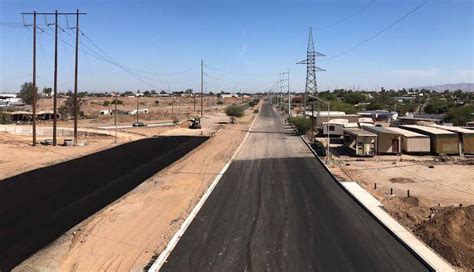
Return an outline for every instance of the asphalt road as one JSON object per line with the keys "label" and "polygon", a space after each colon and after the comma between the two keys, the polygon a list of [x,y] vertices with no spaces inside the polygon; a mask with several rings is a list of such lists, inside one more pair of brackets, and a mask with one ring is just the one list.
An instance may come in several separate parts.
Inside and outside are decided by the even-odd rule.
{"label": "asphalt road", "polygon": [[281,118],[269,105],[265,103],[247,141],[202,208],[168,258],[160,271],[425,271],[429,270],[346,193],[341,188],[319,162],[313,156],[299,138],[291,134],[291,130],[285,127]]}
{"label": "asphalt road", "polygon": [[29,256],[96,212],[124,195],[147,179],[185,155],[208,139],[207,137],[171,136],[144,139],[124,144],[75,159],[26,172],[0,181],[0,271],[9,271]]}

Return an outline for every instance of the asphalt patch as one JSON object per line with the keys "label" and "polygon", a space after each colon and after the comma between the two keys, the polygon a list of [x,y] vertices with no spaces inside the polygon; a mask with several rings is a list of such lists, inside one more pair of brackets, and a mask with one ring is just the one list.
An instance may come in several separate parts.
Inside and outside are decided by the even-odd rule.
{"label": "asphalt patch", "polygon": [[182,157],[208,139],[208,137],[172,136],[174,137],[159,137],[140,140],[47,167],[34,170],[0,181],[0,271],[9,271],[38,250],[45,246],[74,226],[136,187],[153,175]]}

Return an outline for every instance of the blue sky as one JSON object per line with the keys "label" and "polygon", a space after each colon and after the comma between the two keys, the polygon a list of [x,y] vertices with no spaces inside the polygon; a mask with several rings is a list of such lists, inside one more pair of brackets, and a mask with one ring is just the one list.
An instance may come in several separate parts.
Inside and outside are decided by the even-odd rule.
{"label": "blue sky", "polygon": [[[340,57],[332,58],[368,38],[398,19],[424,0],[414,0],[258,1],[130,1],[47,1],[0,0],[0,91],[17,91],[22,83],[31,79],[32,55],[32,31],[8,23],[22,23],[21,12],[50,12],[56,9],[63,12],[73,12],[78,8],[88,14],[80,18],[80,30],[118,64],[137,69],[130,72],[81,52],[79,60],[80,72],[79,91],[96,91],[131,90],[200,88],[200,59],[207,63],[205,79],[207,91],[266,91],[275,86],[276,73],[290,70],[290,86],[292,91],[304,91],[306,67],[295,63],[305,58],[309,27],[312,26],[316,50],[328,56],[318,59],[317,66],[328,70],[318,74],[319,89],[350,88],[370,89],[408,87],[449,83],[474,82],[474,3],[470,0],[431,0],[416,12],[376,38]],[[46,33],[38,33],[37,66],[39,88],[51,87],[53,76],[53,37]],[[62,92],[72,88],[74,76],[74,48],[59,42],[59,87]],[[92,50],[102,54],[82,35],[80,49],[87,52]],[[73,31],[67,30],[59,35],[63,41],[74,45]],[[344,22],[325,28],[350,16],[359,9],[364,9]],[[68,24],[63,16],[59,24],[65,28]],[[38,16],[38,23],[45,24],[45,16]],[[53,31],[43,25],[39,26],[48,33]],[[153,74],[136,71],[144,71],[174,74]],[[69,17],[69,24],[74,26],[74,17]],[[31,17],[24,18],[31,24]],[[49,24],[54,17],[48,17]]]}

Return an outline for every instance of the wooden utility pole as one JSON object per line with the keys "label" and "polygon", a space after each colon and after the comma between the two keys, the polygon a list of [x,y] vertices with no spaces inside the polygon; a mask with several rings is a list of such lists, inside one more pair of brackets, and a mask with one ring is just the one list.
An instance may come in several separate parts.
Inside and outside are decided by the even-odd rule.
{"label": "wooden utility pole", "polygon": [[290,85],[290,79],[289,70],[288,68],[287,75],[287,80],[288,96],[288,116],[291,117],[291,102]]}
{"label": "wooden utility pole", "polygon": [[76,16],[76,34],[75,55],[75,69],[74,90],[74,145],[77,145],[77,129],[78,109],[77,95],[78,87],[78,53],[79,33],[79,9],[77,9]]}
{"label": "wooden utility pole", "polygon": [[32,101],[32,134],[33,140],[32,145],[36,147],[36,87],[36,35],[36,11],[34,11],[33,14],[33,80]]}
{"label": "wooden utility pole", "polygon": [[117,93],[115,93],[115,107],[114,116],[115,132],[115,143],[117,143]]}
{"label": "wooden utility pole", "polygon": [[137,100],[136,115],[136,123],[140,122],[139,121],[139,94],[137,92]]}
{"label": "wooden utility pole", "polygon": [[[33,100],[33,145],[36,145],[36,97],[37,95],[36,78],[36,19],[37,15],[46,15],[44,16],[55,15],[55,60],[54,83],[54,87],[53,110],[54,114],[53,119],[53,144],[56,144],[57,101],[57,45],[58,15],[66,16],[71,15],[76,15],[76,33],[75,68],[74,95],[74,143],[77,144],[77,122],[78,108],[77,104],[78,62],[78,55],[79,31],[79,15],[86,15],[86,13],[79,13],[79,9],[77,9],[76,13],[61,13],[56,10],[54,13],[47,12],[45,13],[39,13],[35,11],[32,13],[20,13],[23,15],[33,15],[33,94],[32,92]],[[32,26],[30,25],[25,25],[26,26]]]}
{"label": "wooden utility pole", "polygon": [[203,116],[203,60],[201,60],[201,119]]}
{"label": "wooden utility pole", "polygon": [[58,57],[58,13],[56,9],[55,14],[55,50],[54,71],[54,84],[53,89],[54,87],[53,100],[53,146],[57,146],[57,79]]}

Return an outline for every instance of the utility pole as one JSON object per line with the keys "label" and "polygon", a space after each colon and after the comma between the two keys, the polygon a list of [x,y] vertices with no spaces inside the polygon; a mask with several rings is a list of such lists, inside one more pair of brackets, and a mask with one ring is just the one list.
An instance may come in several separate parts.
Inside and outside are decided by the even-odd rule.
{"label": "utility pole", "polygon": [[196,95],[194,92],[193,99],[193,110],[195,113],[196,109]]}
{"label": "utility pole", "polygon": [[139,121],[139,94],[137,92],[137,100],[136,115],[136,123],[140,122]]}
{"label": "utility pole", "polygon": [[201,118],[203,118],[203,60],[201,60]]}
{"label": "utility pole", "polygon": [[115,93],[115,107],[114,116],[115,132],[115,143],[117,143],[117,93]]}
{"label": "utility pole", "polygon": [[58,13],[56,9],[55,14],[55,50],[54,71],[54,84],[53,89],[54,87],[53,100],[53,146],[57,146],[57,81],[58,49]]}
{"label": "utility pole", "polygon": [[277,89],[276,94],[277,94],[276,98],[276,102],[277,108],[279,106],[279,102],[280,102],[278,97],[278,93],[280,89],[279,85],[278,87],[279,82],[277,79]]}
{"label": "utility pole", "polygon": [[32,145],[36,147],[36,94],[37,90],[36,83],[36,16],[37,14],[35,10],[33,13],[33,80],[32,101],[32,127],[33,141]]}
{"label": "utility pole", "polygon": [[79,9],[77,9],[76,16],[76,34],[75,55],[75,69],[74,90],[74,145],[77,145],[77,129],[78,109],[77,97],[78,85],[78,54],[79,34]]}
{"label": "utility pole", "polygon": [[290,88],[290,84],[289,69],[287,71],[287,81],[288,97],[288,116],[290,119],[291,115],[291,99]]}
{"label": "utility pole", "polygon": [[[33,98],[33,145],[36,145],[36,92],[37,94],[36,81],[36,19],[37,15],[44,15],[46,16],[55,15],[55,60],[54,83],[53,112],[54,112],[53,121],[53,145],[57,144],[56,134],[57,118],[57,54],[58,22],[58,15],[62,15],[66,16],[71,15],[76,15],[76,34],[75,57],[75,69],[74,92],[74,144],[77,145],[77,123],[78,107],[77,103],[78,73],[78,54],[79,32],[79,15],[86,15],[86,13],[80,13],[78,8],[75,13],[61,13],[56,10],[54,13],[50,12],[43,13],[39,13],[35,11],[31,13],[20,13],[23,15],[33,15],[33,85],[34,89],[32,94]],[[32,26],[24,24],[24,26]]]}

